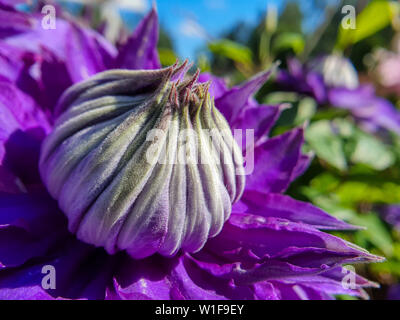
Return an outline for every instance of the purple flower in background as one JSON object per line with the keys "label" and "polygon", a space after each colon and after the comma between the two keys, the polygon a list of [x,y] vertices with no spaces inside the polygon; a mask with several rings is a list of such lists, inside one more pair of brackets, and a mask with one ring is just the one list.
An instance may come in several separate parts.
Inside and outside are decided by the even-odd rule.
{"label": "purple flower in background", "polygon": [[344,87],[350,89],[354,89],[359,86],[358,75],[356,70],[349,59],[347,59],[337,54],[331,54],[329,55],[321,56],[314,59],[310,61],[309,66],[310,70],[319,74],[322,76],[325,84],[330,87]]}
{"label": "purple flower in background", "polygon": [[387,295],[387,299],[392,300],[400,300],[400,285],[399,284],[391,286],[389,290]]}
{"label": "purple flower in background", "polygon": [[386,205],[381,205],[377,207],[377,209],[380,214],[387,223],[391,225],[396,229],[400,231],[400,205],[398,204],[388,204]]}
{"label": "purple flower in background", "polygon": [[316,99],[319,104],[328,104],[338,108],[342,108],[348,110],[361,125],[367,130],[373,132],[383,129],[392,131],[400,135],[400,112],[387,100],[376,95],[373,86],[359,84],[356,72],[350,61],[342,57],[332,55],[318,58],[308,64],[302,65],[297,59],[292,59],[288,61],[288,70],[281,70],[278,75],[277,82],[283,89],[293,91],[312,96]]}
{"label": "purple flower in background", "polygon": [[380,85],[389,93],[393,93],[399,96],[400,94],[400,76],[398,72],[400,65],[400,34],[395,34],[392,44],[392,51],[384,49],[378,49],[375,55],[376,65],[373,71]]}
{"label": "purple flower in background", "polygon": [[[134,259],[123,250],[110,255],[101,247],[95,247],[79,240],[68,229],[68,221],[56,202],[48,193],[40,177],[38,165],[42,141],[60,128],[59,120],[74,109],[65,98],[84,99],[84,95],[95,94],[107,74],[119,78],[121,70],[90,77],[110,68],[141,69],[158,69],[153,71],[142,71],[141,85],[159,73],[176,71],[177,65],[161,70],[156,49],[158,37],[157,11],[153,9],[143,20],[125,44],[118,50],[93,31],[67,19],[57,18],[57,30],[42,30],[37,16],[21,13],[2,3],[0,13],[8,19],[0,19],[0,63],[5,66],[0,71],[0,299],[52,299],[56,298],[91,299],[331,299],[336,293],[367,297],[363,288],[376,285],[342,267],[346,264],[380,261],[382,259],[322,230],[355,229],[308,203],[295,200],[283,194],[293,180],[306,171],[310,158],[301,152],[303,141],[303,128],[298,128],[269,139],[268,133],[282,110],[281,106],[258,105],[252,96],[269,77],[270,72],[261,73],[239,86],[228,88],[223,81],[208,74],[200,75],[199,83],[212,80],[211,84],[199,85],[181,78],[185,86],[181,87],[174,81],[171,101],[179,100],[178,89],[205,87],[214,98],[215,104],[232,129],[254,129],[254,170],[247,176],[242,197],[233,204],[223,226],[201,244],[201,248],[176,250],[172,255],[154,254],[144,259]],[[42,288],[42,268],[46,265],[54,266],[57,273],[56,288]],[[139,247],[154,237],[150,228],[137,243]],[[59,110],[53,110],[64,89],[78,82],[77,86],[71,88],[58,105]],[[343,285],[342,280],[346,276],[354,281],[350,286]],[[165,229],[162,237],[173,236],[174,230]],[[142,88],[144,94],[154,87],[150,85]],[[70,95],[77,92],[77,87],[82,89],[77,96]],[[82,147],[89,140],[81,139]],[[171,73],[168,79],[176,81]],[[247,148],[242,149],[245,158]],[[119,82],[117,89],[123,88]]]}

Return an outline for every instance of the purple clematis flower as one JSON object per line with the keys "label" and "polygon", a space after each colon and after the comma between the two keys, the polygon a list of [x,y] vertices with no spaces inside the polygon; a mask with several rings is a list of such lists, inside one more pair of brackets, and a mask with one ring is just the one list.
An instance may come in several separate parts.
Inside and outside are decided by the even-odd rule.
{"label": "purple clematis flower", "polygon": [[[293,199],[283,194],[291,182],[305,171],[311,159],[301,152],[303,141],[303,128],[298,128],[273,138],[268,138],[268,133],[283,107],[258,105],[252,96],[268,78],[270,72],[261,73],[238,87],[228,88],[222,81],[206,74],[201,75],[199,81],[213,80],[208,90],[215,100],[215,104],[232,129],[254,129],[254,170],[247,176],[242,198],[232,205],[229,218],[217,234],[205,241],[200,250],[179,250],[172,256],[154,254],[146,258],[134,259],[123,250],[111,255],[103,249],[78,240],[68,229],[68,221],[55,200],[50,196],[40,178],[38,165],[42,141],[55,130],[59,116],[54,108],[61,94],[68,86],[109,68],[151,69],[160,67],[156,51],[158,32],[157,12],[154,8],[144,19],[130,38],[118,51],[98,34],[72,21],[59,18],[57,22],[60,27],[57,31],[38,29],[38,16],[21,13],[2,3],[0,11],[9,18],[0,20],[1,46],[15,53],[9,60],[1,60],[9,67],[1,69],[0,88],[0,299],[7,299],[313,299],[332,299],[336,293],[367,297],[363,288],[377,285],[344,268],[345,264],[381,261],[381,259],[350,243],[323,231],[356,228],[331,216],[313,205]],[[56,288],[42,288],[42,267],[52,265],[57,272]],[[343,285],[344,276],[353,280],[350,286]]]}
{"label": "purple clematis flower", "polygon": [[377,206],[377,210],[386,222],[391,225],[396,229],[400,231],[400,205],[398,204],[387,204],[383,205]]}
{"label": "purple clematis flower", "polygon": [[394,37],[392,41],[392,50],[380,49],[376,51],[375,57],[376,61],[376,65],[373,70],[373,74],[380,85],[384,88],[385,92],[394,94],[399,96],[400,92],[400,75],[396,72],[400,67],[400,36],[398,32]]}
{"label": "purple clematis flower", "polygon": [[387,297],[388,300],[400,300],[400,285],[398,284],[396,285],[391,286],[388,292]]}
{"label": "purple clematis flower", "polygon": [[335,55],[320,57],[308,64],[302,65],[297,59],[290,59],[288,62],[288,70],[281,70],[277,77],[277,82],[283,89],[297,92],[314,97],[319,104],[328,104],[338,108],[342,108],[348,110],[361,125],[367,130],[373,132],[384,129],[400,134],[400,114],[392,104],[387,100],[376,95],[373,87],[369,85],[363,85],[359,84],[356,72],[350,62],[346,59]]}

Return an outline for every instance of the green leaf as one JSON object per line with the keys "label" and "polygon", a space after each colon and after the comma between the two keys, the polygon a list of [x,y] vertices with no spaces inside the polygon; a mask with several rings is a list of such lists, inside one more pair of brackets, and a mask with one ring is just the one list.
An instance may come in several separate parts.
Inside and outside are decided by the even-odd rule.
{"label": "green leaf", "polygon": [[251,49],[245,46],[230,40],[226,39],[216,41],[212,42],[211,41],[208,45],[209,50],[213,53],[223,56],[237,62],[247,65],[252,65],[252,54]]}
{"label": "green leaf", "polygon": [[348,295],[344,295],[344,294],[342,295],[336,295],[336,299],[339,300],[358,300],[358,298],[353,296]]}
{"label": "green leaf", "polygon": [[305,133],[305,138],[308,143],[319,157],[328,163],[337,168],[343,171],[347,169],[347,163],[344,152],[342,138],[333,131],[332,126],[330,122],[326,120],[322,120],[313,123],[308,127]]}
{"label": "green leaf", "polygon": [[167,66],[172,65],[177,61],[177,57],[174,52],[170,49],[166,48],[159,48],[158,50],[160,61],[163,66]]}
{"label": "green leaf", "polygon": [[337,194],[341,201],[341,203],[345,203],[350,205],[360,203],[400,203],[400,185],[390,182],[384,182],[378,183],[374,181],[374,176],[371,176],[370,180],[364,181],[349,181],[345,182],[340,185],[337,190]]}
{"label": "green leaf", "polygon": [[267,94],[263,100],[264,105],[265,104],[271,104],[290,103],[294,103],[298,101],[300,97],[297,93],[291,92],[283,92],[277,91],[275,92],[269,93],[268,96]]}
{"label": "green leaf", "polygon": [[[311,119],[314,115],[316,111],[317,107],[316,101],[314,99],[307,97],[301,99],[297,96],[284,96],[286,95],[279,96],[279,93],[275,93],[268,96],[268,99],[264,99],[264,103],[269,104],[279,104],[284,103],[288,106],[282,111],[281,115],[275,124],[274,134],[277,134],[276,129],[280,129],[280,127],[285,127],[285,130],[296,126],[300,126]],[[279,130],[279,134],[283,132]]]}
{"label": "green leaf", "polygon": [[308,97],[304,97],[306,98],[301,99],[298,104],[296,117],[294,121],[295,125],[300,125],[309,120],[313,117],[317,109],[317,105],[316,101],[312,98]]}
{"label": "green leaf", "polygon": [[382,221],[375,213],[359,214],[354,210],[341,204],[333,194],[327,195],[323,195],[310,187],[305,187],[301,191],[312,200],[312,202],[329,213],[340,219],[344,220],[354,225],[364,227],[365,229],[356,232],[356,243],[364,247],[368,242],[377,248],[387,256],[392,256],[394,251],[394,246],[393,241],[389,232],[386,228]]}
{"label": "green leaf", "polygon": [[338,177],[329,172],[325,171],[312,179],[310,182],[311,187],[316,190],[323,193],[331,193],[340,183],[340,181]]}
{"label": "green leaf", "polygon": [[356,221],[354,221],[356,224],[365,227],[366,229],[359,232],[367,238],[369,242],[378,248],[387,256],[392,256],[394,248],[392,239],[390,234],[383,223],[381,219],[374,213],[363,215],[358,215]]}
{"label": "green leaf", "polygon": [[276,54],[277,53],[284,50],[291,49],[297,54],[301,53],[304,49],[305,43],[303,36],[299,33],[285,32],[278,35],[273,44],[273,50]]}
{"label": "green leaf", "polygon": [[357,132],[357,143],[354,151],[351,157],[351,161],[355,163],[360,163],[368,165],[373,168],[377,170],[383,170],[391,166],[395,162],[395,158],[393,154],[388,147],[387,147],[380,141],[374,137],[370,135],[366,134],[362,132]]}
{"label": "green leaf", "polygon": [[353,123],[346,119],[335,119],[334,124],[338,129],[340,134],[346,141],[345,149],[351,162],[355,163],[364,164],[376,170],[383,170],[394,164],[395,160],[395,156],[389,147],[386,145],[376,137],[359,129]]}
{"label": "green leaf", "polygon": [[398,277],[400,277],[400,262],[398,261],[394,261],[390,260],[382,263],[371,264],[370,267],[375,273],[385,273],[397,276]]}
{"label": "green leaf", "polygon": [[198,56],[197,63],[198,68],[200,68],[201,72],[211,72],[211,69],[210,62],[205,54],[201,54]]}
{"label": "green leaf", "polygon": [[358,220],[357,219],[358,215],[356,211],[350,208],[340,205],[336,196],[332,194],[328,195],[324,195],[309,187],[302,188],[302,193],[312,200],[312,204],[313,203],[327,212],[336,217],[340,219],[356,225]]}
{"label": "green leaf", "polygon": [[356,25],[355,29],[344,29],[341,23],[339,26],[339,32],[336,47],[343,50],[348,46],[356,43],[376,33],[390,24],[395,10],[395,6],[398,6],[398,3],[382,0],[376,0],[370,2],[356,18]]}

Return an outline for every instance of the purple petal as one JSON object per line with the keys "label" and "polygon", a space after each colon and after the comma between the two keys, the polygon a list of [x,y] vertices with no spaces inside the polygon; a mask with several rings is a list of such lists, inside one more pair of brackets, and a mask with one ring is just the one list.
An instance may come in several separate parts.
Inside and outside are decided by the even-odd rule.
{"label": "purple petal", "polygon": [[117,58],[117,64],[119,68],[134,69],[157,69],[161,67],[159,60],[157,49],[158,36],[158,15],[156,9],[153,7],[149,14],[141,21],[132,35],[128,39],[126,43],[120,48],[118,57]]}
{"label": "purple petal", "polygon": [[235,276],[235,282],[241,284],[250,284],[262,281],[268,280],[292,278],[300,278],[311,275],[316,275],[322,272],[325,268],[317,268],[301,267],[293,265],[289,263],[275,260],[271,259],[272,260],[267,260],[258,266],[249,270],[244,271],[240,270],[237,271]]}
{"label": "purple petal", "polygon": [[216,288],[217,284],[206,280],[211,280],[206,278],[207,274],[199,268],[194,265],[192,261],[183,256],[170,259],[165,259],[158,256],[154,256],[143,260],[134,260],[126,261],[122,267],[117,277],[114,281],[114,289],[121,299],[154,299],[158,300],[205,299],[217,300],[226,299],[223,295],[216,292]]}
{"label": "purple petal", "polygon": [[34,72],[31,72],[35,63],[37,63],[40,59],[39,55],[33,53],[8,44],[4,40],[0,40],[0,75],[2,76],[14,84],[20,89],[31,96],[37,98],[41,96],[40,85],[34,77]]}
{"label": "purple petal", "polygon": [[27,14],[18,11],[13,8],[5,3],[0,3],[0,22],[1,20],[0,29],[0,37],[3,37],[12,34],[32,29],[36,23],[35,19],[34,19]]}
{"label": "purple petal", "polygon": [[2,165],[0,165],[0,193],[9,193],[11,194],[20,193],[22,189],[26,189],[25,188],[21,183],[20,181],[9,169]]}
{"label": "purple petal", "polygon": [[25,0],[0,0],[0,3],[11,6],[14,6],[18,4],[24,3],[27,1]]}
{"label": "purple petal", "polygon": [[26,52],[18,48],[12,46],[3,41],[0,41],[0,74],[11,81],[15,83],[18,79],[25,66],[24,60],[24,56]]}
{"label": "purple petal", "polygon": [[[67,36],[67,32],[69,28],[69,23],[62,19],[61,18],[57,19],[56,29],[45,29],[41,27],[41,19],[37,17],[26,15],[32,22],[32,26],[28,29],[20,30],[20,32],[5,35],[4,40],[9,44],[23,50],[35,53],[40,53],[42,46],[45,46],[55,53],[59,57],[64,59],[67,57],[65,47],[66,40],[68,40]],[[0,35],[3,30],[0,23]]]}
{"label": "purple petal", "polygon": [[234,279],[236,284],[247,285],[267,280],[276,279],[294,276],[300,276],[307,274],[317,274],[324,270],[326,267],[321,268],[321,267],[312,268],[296,266],[289,263],[272,259],[265,259],[258,264],[248,267],[245,266],[245,262],[241,264],[237,263],[222,263],[223,260],[218,261],[210,259],[204,259],[204,255],[198,254],[200,255],[195,255],[196,263],[204,270],[205,270],[214,276],[225,279]]}
{"label": "purple petal", "polygon": [[355,252],[347,252],[345,253],[336,251],[331,249],[307,247],[301,248],[291,247],[284,250],[279,254],[279,259],[284,260],[289,263],[295,265],[303,267],[321,268],[322,267],[332,266],[369,261],[373,261],[374,262],[379,261],[379,258],[372,256],[361,255]]}
{"label": "purple petal", "polygon": [[254,172],[250,175],[246,177],[246,190],[256,190],[264,193],[273,192],[279,193],[285,190],[289,185],[295,175],[296,169],[301,158],[301,149],[303,142],[303,129],[295,129],[268,140],[254,149]]}
{"label": "purple petal", "polygon": [[13,174],[19,178],[26,184],[33,184],[40,183],[40,179],[37,167],[41,141],[50,129],[47,119],[40,109],[31,98],[21,91],[8,81],[4,80],[0,80],[0,163],[7,166],[11,170]]}
{"label": "purple petal", "polygon": [[203,83],[210,81],[211,83],[209,88],[209,92],[211,96],[212,96],[216,99],[220,97],[224,94],[229,90],[224,79],[220,78],[209,73],[201,73],[198,79],[198,82]]}
{"label": "purple petal", "polygon": [[[67,223],[65,218],[58,210],[56,203],[45,193],[12,195],[0,193],[0,265],[6,270],[0,271],[0,297],[7,299],[16,299],[20,297],[27,299],[35,298],[40,292],[40,297],[45,296],[44,291],[40,289],[43,276],[42,269],[44,265],[52,265],[56,268],[57,276],[57,290],[50,292],[55,297],[59,295],[74,298],[100,298],[104,296],[105,288],[109,278],[111,258],[101,250],[97,254],[92,254],[93,248],[72,239],[66,227]],[[17,269],[6,269],[10,267],[19,266],[34,257],[41,257],[36,262]]]}
{"label": "purple petal", "polygon": [[[94,248],[80,242],[70,237],[58,246],[50,250],[48,255],[42,256],[40,260],[36,260],[22,268],[15,268],[0,271],[0,299],[17,299],[23,297],[26,299],[37,299],[37,294],[41,297],[46,295],[46,291],[49,297],[60,297],[76,299],[104,299],[107,285],[111,279],[111,272],[115,265],[115,258],[106,254],[103,250]],[[56,289],[42,290],[42,279],[46,275],[42,273],[42,268],[47,265],[52,265],[56,271]]]}
{"label": "purple petal", "polygon": [[[65,227],[66,223],[66,219],[59,210],[56,203],[45,191],[41,190],[36,192],[28,193],[11,194],[7,193],[0,193],[0,226],[20,227],[36,237],[50,232],[55,229]],[[46,224],[42,222],[46,220]]]}
{"label": "purple petal", "polygon": [[296,59],[289,59],[287,63],[288,63],[288,71],[280,70],[277,77],[277,81],[284,89],[301,93],[313,96],[319,103],[324,103],[327,97],[326,88],[324,83],[323,78],[320,74],[309,70],[304,66]]}
{"label": "purple petal", "polygon": [[232,127],[235,129],[240,129],[244,131],[250,129],[254,130],[254,142],[256,143],[262,138],[266,136],[279,117],[282,110],[282,106],[273,106],[261,105],[257,107],[250,107],[245,109],[244,111],[233,124]]}
{"label": "purple petal", "polygon": [[377,210],[386,222],[393,226],[395,228],[399,230],[400,230],[400,205],[398,204],[392,204],[390,205],[382,205],[377,207]]}
{"label": "purple petal", "polygon": [[312,93],[312,94],[319,103],[324,103],[322,102],[326,101],[327,96],[326,89],[322,76],[318,74],[310,72],[311,73],[307,74],[305,80],[307,85]]}
{"label": "purple petal", "polygon": [[387,299],[390,300],[400,300],[400,284],[396,284],[396,285],[391,286],[388,293]]}
{"label": "purple petal", "polygon": [[[7,128],[11,128],[15,126],[20,127],[27,128],[37,123],[37,119],[33,115],[35,111],[36,106],[31,98],[27,96],[15,87],[11,82],[0,79],[0,101],[3,111],[1,119],[4,122],[1,127],[3,132]],[[9,122],[15,121],[15,125]]]}
{"label": "purple petal", "polygon": [[[67,88],[73,84],[73,82],[69,73],[66,63],[55,55],[53,52],[42,46],[42,60],[40,65],[41,77],[42,93],[41,95],[43,99],[41,105],[52,112],[58,100],[61,95]],[[57,73],[57,77],[53,76]]]}
{"label": "purple petal", "polygon": [[253,284],[255,298],[256,297],[259,300],[280,300],[281,298],[279,293],[276,289],[272,283],[265,281],[262,282]]}
{"label": "purple petal", "polygon": [[224,94],[215,100],[215,104],[217,107],[225,117],[229,123],[234,123],[241,112],[245,109],[249,102],[252,96],[260,89],[263,84],[267,81],[274,69],[258,74],[243,84],[232,88]]}
{"label": "purple petal", "polygon": [[59,59],[65,62],[71,78],[75,82],[80,81],[98,72],[114,67],[115,58],[117,54],[117,50],[99,34],[92,30],[78,25],[72,21],[66,21],[61,18],[57,19],[56,29],[45,29],[41,27],[41,19],[42,15],[37,15],[34,21],[34,26],[24,32],[8,35],[4,39],[9,44],[26,51],[41,55],[44,46],[55,55]]}
{"label": "purple petal", "polygon": [[[213,252],[219,252],[219,255],[229,257],[235,257],[235,261],[240,261],[237,251],[240,248],[250,250],[258,257],[286,257],[290,254],[298,254],[297,250],[288,252],[294,248],[299,248],[322,249],[328,251],[334,251],[342,256],[344,261],[350,259],[354,259],[368,261],[379,261],[381,259],[357,248],[354,246],[339,238],[323,232],[305,224],[292,222],[282,219],[271,217],[266,218],[258,215],[232,213],[231,217],[226,223],[222,231],[216,238],[210,239],[207,245],[207,249]],[[316,255],[320,255],[319,249]]]}
{"label": "purple petal", "polygon": [[[375,283],[371,282],[362,277],[357,275],[351,270],[339,266],[327,270],[317,275],[306,276],[299,278],[285,279],[280,282],[290,284],[297,283],[297,284],[307,288],[311,288],[319,292],[323,292],[330,295],[343,294],[357,296],[364,298],[368,298],[367,293],[362,289],[368,287],[380,287]],[[343,280],[346,275],[351,277],[355,280],[354,284],[354,288],[348,288],[343,285]]]}
{"label": "purple petal", "polygon": [[17,176],[21,179],[23,183],[27,185],[34,184],[41,184],[41,180],[39,174],[38,166],[41,143],[46,135],[44,129],[39,127],[30,129],[24,131],[20,130],[16,130],[12,134],[8,136],[7,140],[4,144],[5,152],[3,163]]}
{"label": "purple petal", "polygon": [[382,98],[375,96],[375,94],[372,87],[368,86],[361,86],[356,89],[334,88],[329,91],[329,100],[332,105],[349,110],[356,118],[368,124],[372,127],[382,128],[393,131],[400,134],[400,112],[388,101]]}
{"label": "purple petal", "polygon": [[3,268],[19,266],[34,257],[41,257],[47,253],[49,249],[62,239],[69,235],[66,229],[66,220],[63,215],[59,212],[55,202],[45,193],[28,194],[24,193],[15,195],[0,193],[0,264]]}
{"label": "purple petal", "polygon": [[90,30],[85,30],[79,27],[75,24],[70,24],[70,25],[67,31],[66,40],[66,65],[71,78],[74,83],[84,80],[97,73],[105,70],[112,66],[109,65],[112,58],[113,53],[102,47],[96,37],[101,37]]}
{"label": "purple petal", "polygon": [[51,129],[44,114],[32,99],[16,87],[10,82],[4,79],[0,79],[0,161],[3,159],[5,151],[5,143],[12,133],[20,129],[25,130],[29,129],[40,128],[47,133]]}
{"label": "purple petal", "polygon": [[[317,228],[329,230],[336,230],[357,229],[357,227],[348,224],[332,216],[311,204],[293,199],[289,196],[278,194],[265,194],[258,192],[248,192],[242,197],[241,201],[246,208],[242,209],[249,213],[267,217],[274,217],[281,218],[296,222],[300,222],[311,225]],[[235,211],[235,205],[232,210]]]}
{"label": "purple petal", "polygon": [[26,231],[20,228],[12,227],[0,227],[0,269],[6,267],[12,267],[19,266],[34,257],[40,257],[46,253],[56,241],[60,239],[60,235],[54,232],[41,237],[34,237]]}
{"label": "purple petal", "polygon": [[271,283],[274,287],[280,300],[333,300],[332,296],[323,291],[313,289],[297,283],[298,282],[291,282],[287,283],[283,281],[271,281]]}
{"label": "purple petal", "polygon": [[[32,284],[34,285],[29,285],[22,287],[15,286],[0,288],[0,299],[3,300],[54,300],[54,298],[49,294],[39,285]],[[1,281],[0,284],[1,287]]]}
{"label": "purple petal", "polygon": [[302,154],[293,172],[291,179],[293,181],[302,175],[308,168],[314,156],[313,152],[308,154]]}

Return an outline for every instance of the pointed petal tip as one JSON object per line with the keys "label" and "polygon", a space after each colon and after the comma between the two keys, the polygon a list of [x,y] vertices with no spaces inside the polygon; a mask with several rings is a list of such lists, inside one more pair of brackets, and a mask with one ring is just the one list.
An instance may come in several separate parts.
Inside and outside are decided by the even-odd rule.
{"label": "pointed petal tip", "polygon": [[152,3],[152,7],[151,11],[158,15],[158,9],[156,0],[153,0]]}
{"label": "pointed petal tip", "polygon": [[385,262],[386,260],[386,258],[381,256],[370,254],[369,253],[370,260],[371,262],[380,263]]}
{"label": "pointed petal tip", "polygon": [[132,34],[128,38],[126,42],[120,48],[116,64],[119,68],[123,68],[136,70],[141,69],[157,69],[161,68],[157,50],[157,44],[159,36],[159,30],[158,15],[156,7],[153,5],[152,9],[144,16]]}
{"label": "pointed petal tip", "polygon": [[373,281],[369,281],[368,283],[368,287],[369,286],[373,288],[379,288],[382,286],[378,283]]}
{"label": "pointed petal tip", "polygon": [[359,251],[359,255],[362,259],[362,261],[357,261],[357,263],[380,263],[386,261],[386,258],[381,256],[376,255],[371,253],[365,249],[354,244],[346,241],[347,245],[351,248],[355,250]]}

